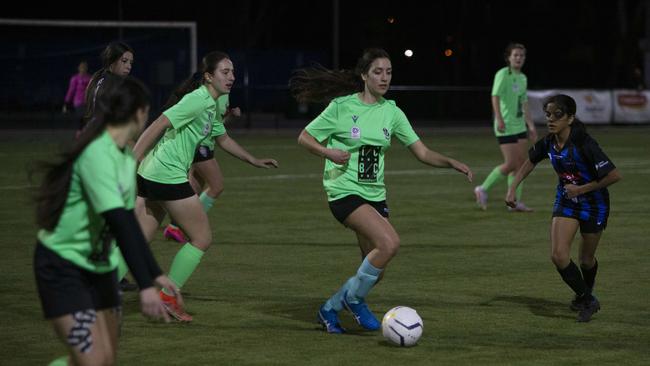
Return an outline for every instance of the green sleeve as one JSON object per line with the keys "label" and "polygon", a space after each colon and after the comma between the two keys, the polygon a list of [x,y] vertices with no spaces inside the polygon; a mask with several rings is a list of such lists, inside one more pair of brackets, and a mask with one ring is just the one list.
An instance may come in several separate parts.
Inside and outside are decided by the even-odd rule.
{"label": "green sleeve", "polygon": [[193,92],[184,96],[179,102],[163,112],[163,113],[170,121],[174,130],[188,124],[196,118],[197,118],[199,114],[207,108],[205,102],[204,103],[205,98],[198,94]]}
{"label": "green sleeve", "polygon": [[494,96],[503,96],[504,94],[505,80],[505,73],[501,70],[495,74],[492,90],[491,95]]}
{"label": "green sleeve", "polygon": [[226,129],[224,124],[220,122],[215,122],[212,129],[211,136],[210,138],[214,139],[215,138],[223,135],[226,133]]}
{"label": "green sleeve", "polygon": [[97,214],[116,208],[123,208],[125,204],[120,191],[115,163],[102,149],[94,149],[100,145],[94,144],[86,149],[78,159],[76,163],[78,173],[81,185],[88,200],[91,206]]}
{"label": "green sleeve", "polygon": [[336,129],[338,118],[338,105],[336,102],[332,101],[324,111],[306,126],[305,130],[318,141],[321,142],[325,140],[333,134]]}
{"label": "green sleeve", "polygon": [[400,108],[396,107],[396,111],[395,116],[393,122],[393,133],[404,146],[409,146],[420,139],[419,137],[413,129],[409,121],[404,113]]}

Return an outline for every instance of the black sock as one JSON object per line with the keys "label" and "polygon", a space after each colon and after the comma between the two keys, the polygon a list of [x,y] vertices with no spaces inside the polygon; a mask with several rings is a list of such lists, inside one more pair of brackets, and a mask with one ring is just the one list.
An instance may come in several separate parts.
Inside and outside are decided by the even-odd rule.
{"label": "black sock", "polygon": [[587,287],[580,271],[573,261],[570,261],[569,265],[566,268],[562,269],[557,268],[564,282],[575,292],[578,297],[584,297],[587,293]]}
{"label": "black sock", "polygon": [[584,280],[587,287],[587,289],[590,293],[592,291],[595,283],[595,278],[597,273],[598,267],[598,261],[596,260],[594,265],[592,268],[588,268],[585,266],[581,264],[581,269]]}

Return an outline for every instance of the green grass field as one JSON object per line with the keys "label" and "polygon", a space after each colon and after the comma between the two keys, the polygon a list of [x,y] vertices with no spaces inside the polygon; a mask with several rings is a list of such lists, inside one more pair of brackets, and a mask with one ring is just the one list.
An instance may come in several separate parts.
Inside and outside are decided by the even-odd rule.
{"label": "green grass field", "polygon": [[[369,295],[368,302],[378,316],[395,305],[413,306],[424,319],[424,333],[417,347],[405,349],[390,346],[378,332],[360,332],[348,314],[341,313],[342,323],[352,332],[339,336],[325,334],[315,322],[317,309],[359,266],[359,252],[352,232],[343,228],[330,214],[321,184],[322,161],[296,146],[296,134],[268,135],[233,135],[256,156],[277,158],[282,166],[276,170],[258,170],[216,151],[226,179],[226,190],[210,213],[214,244],[184,289],[187,308],[195,317],[191,325],[150,322],[141,316],[136,293],[127,293],[124,298],[124,319],[118,359],[122,365],[514,365],[650,365],[650,212],[650,127],[605,127],[590,131],[621,171],[624,180],[610,188],[612,213],[597,254],[600,264],[596,288],[603,307],[589,324],[576,323],[568,305],[573,295],[550,262],[549,235],[550,213],[557,178],[546,160],[527,179],[523,200],[537,211],[530,214],[508,213],[502,203],[506,185],[492,190],[488,212],[477,210],[472,191],[474,185],[454,171],[423,166],[397,143],[387,155],[386,178],[392,222],[402,239],[401,251],[388,268],[385,278]],[[42,317],[34,283],[31,264],[35,233],[26,169],[36,160],[51,157],[58,144],[50,138],[6,138],[0,143],[0,161],[4,170],[0,178],[0,266],[2,270],[0,314],[0,365],[43,365],[64,354],[64,348]],[[488,129],[440,130],[420,134],[428,147],[466,162],[473,170],[478,184],[501,159],[496,142]],[[161,234],[150,245],[165,271],[180,245],[162,239]]]}

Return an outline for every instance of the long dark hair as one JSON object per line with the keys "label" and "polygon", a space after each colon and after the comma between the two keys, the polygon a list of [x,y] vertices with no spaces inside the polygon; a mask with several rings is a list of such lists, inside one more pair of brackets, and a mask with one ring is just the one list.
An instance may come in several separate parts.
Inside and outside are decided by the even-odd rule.
{"label": "long dark hair", "polygon": [[217,51],[212,51],[204,56],[198,71],[193,74],[183,82],[180,85],[171,95],[163,107],[163,111],[168,109],[177,103],[187,94],[195,90],[205,83],[204,75],[206,72],[212,74],[216,70],[218,63],[225,59],[230,59],[229,55],[223,52]]}
{"label": "long dark hair", "polygon": [[123,42],[112,42],[103,50],[100,57],[102,62],[102,67],[92,75],[86,90],[85,100],[86,102],[86,110],[84,118],[89,121],[93,116],[95,105],[95,101],[99,92],[98,88],[98,84],[101,80],[100,88],[105,86],[104,81],[107,75],[113,75],[110,70],[110,66],[119,59],[124,53],[129,52],[134,53],[133,49],[130,46]]}
{"label": "long dark hair", "polygon": [[311,67],[299,69],[295,71],[289,81],[289,88],[293,96],[297,101],[307,103],[326,103],[337,97],[362,91],[364,83],[360,75],[369,73],[370,66],[377,58],[386,58],[390,60],[390,57],[385,50],[377,48],[370,48],[365,50],[358,61],[354,71],[346,70],[331,70],[319,65],[315,65]]}
{"label": "long dark hair", "polygon": [[39,227],[51,231],[56,227],[66,203],[72,175],[74,163],[88,145],[94,140],[105,130],[106,126],[118,126],[132,123],[132,119],[138,109],[148,107],[150,98],[148,91],[141,82],[131,77],[119,78],[119,83],[114,83],[109,87],[103,87],[104,91],[96,103],[95,122],[82,131],[78,138],[73,141],[71,146],[60,154],[60,162],[52,163],[43,163],[45,170],[45,175],[37,194],[36,199],[37,206],[36,221]]}
{"label": "long dark hair", "polygon": [[583,122],[578,119],[576,115],[577,107],[575,100],[570,96],[563,94],[559,94],[546,98],[543,103],[543,110],[546,111],[547,106],[552,103],[559,109],[563,111],[566,115],[574,117],[574,119],[570,126],[571,129],[570,134],[570,138],[576,145],[581,145],[587,135],[586,127]]}

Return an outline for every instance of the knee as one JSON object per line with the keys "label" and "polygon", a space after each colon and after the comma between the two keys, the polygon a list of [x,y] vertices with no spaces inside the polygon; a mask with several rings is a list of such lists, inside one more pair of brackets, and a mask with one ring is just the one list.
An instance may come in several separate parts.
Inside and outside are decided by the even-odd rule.
{"label": "knee", "polygon": [[553,251],[551,255],[551,260],[556,267],[562,269],[566,267],[570,261],[569,255],[566,253],[558,251]]}
{"label": "knee", "polygon": [[512,162],[507,162],[502,165],[502,173],[505,175],[507,175],[512,172],[516,170],[516,167],[514,163]]}
{"label": "knee", "polygon": [[210,230],[207,231],[196,235],[189,234],[191,244],[205,252],[210,246],[212,242],[212,234]]}
{"label": "knee", "polygon": [[400,238],[397,236],[388,236],[384,238],[383,238],[381,247],[382,247],[384,251],[388,256],[392,257],[396,256],[399,250],[400,246]]}

